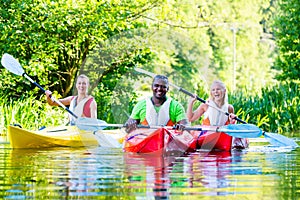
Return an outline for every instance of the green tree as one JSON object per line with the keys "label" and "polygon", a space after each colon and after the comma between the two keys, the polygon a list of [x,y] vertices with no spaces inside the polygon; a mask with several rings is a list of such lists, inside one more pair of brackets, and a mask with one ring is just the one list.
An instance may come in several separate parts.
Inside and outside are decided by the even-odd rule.
{"label": "green tree", "polygon": [[297,0],[278,0],[278,10],[275,14],[274,32],[275,34],[278,51],[278,56],[274,68],[281,72],[277,75],[277,79],[282,80],[299,80],[300,74],[300,40],[299,36],[300,28],[300,20],[299,16],[300,8],[300,2]]}
{"label": "green tree", "polygon": [[[154,6],[156,1],[152,2],[142,0],[136,1],[100,1],[88,0],[68,1],[62,0],[52,1],[30,0],[22,1],[1,1],[0,14],[1,12],[0,23],[1,38],[0,47],[0,54],[6,52],[18,58],[27,73],[29,74],[42,85],[47,85],[49,89],[57,91],[63,96],[69,95],[72,91],[74,79],[89,53],[98,43],[110,37],[123,31],[133,29],[141,25],[138,19],[142,13]],[[20,96],[26,91],[31,91],[33,86],[28,83],[24,85],[22,80],[12,75],[5,70],[1,69],[0,77],[2,82],[1,87],[3,93],[16,97]]]}
{"label": "green tree", "polygon": [[[183,39],[188,38],[199,48],[194,49],[194,55],[188,45],[176,45],[181,49],[173,54],[169,53],[163,54],[163,50],[155,51],[159,54],[158,58],[164,58],[158,63],[163,63],[167,71],[172,71],[171,62],[176,68],[172,69],[178,71],[178,66],[187,67],[187,80],[193,77],[191,82],[195,83],[199,78],[203,81],[209,83],[214,79],[222,79],[230,89],[238,88],[246,88],[252,92],[257,92],[262,87],[273,83],[274,72],[271,68],[273,58],[274,42],[272,37],[270,38],[266,28],[266,21],[271,5],[269,0],[262,0],[248,1],[244,0],[228,1],[223,0],[219,1],[208,0],[204,1],[189,0],[175,1],[166,1],[166,3],[150,11],[151,15],[147,13],[147,22],[149,27],[155,27],[158,29],[168,29],[175,34],[184,35]],[[198,61],[191,64],[190,60],[188,60],[196,54]],[[166,36],[165,45],[170,41]],[[191,84],[187,81],[187,85],[193,86],[196,84]],[[176,59],[181,57],[186,59]],[[168,55],[164,57],[162,55]],[[169,65],[169,68],[165,66]]]}

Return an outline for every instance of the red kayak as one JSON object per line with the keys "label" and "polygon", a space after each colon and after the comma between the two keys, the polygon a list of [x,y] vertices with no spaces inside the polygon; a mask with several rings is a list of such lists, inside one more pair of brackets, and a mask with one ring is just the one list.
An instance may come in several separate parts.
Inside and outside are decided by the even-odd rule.
{"label": "red kayak", "polygon": [[232,139],[233,137],[226,134],[226,133],[221,132],[217,132],[199,131],[191,131],[194,136],[194,138],[197,142],[197,149],[215,150],[226,151],[231,151],[232,147]]}
{"label": "red kayak", "polygon": [[[193,135],[197,145],[196,148],[199,149],[211,150],[226,151],[230,151],[233,149],[244,149],[248,147],[249,145],[249,140],[244,138],[243,139],[237,138],[235,138],[223,132],[209,131],[205,131],[206,129],[210,129],[214,126],[207,126],[201,125],[203,126],[194,126],[194,128],[199,127],[203,129],[203,131],[201,131],[193,130],[189,132]],[[216,127],[212,128],[217,130],[217,128]]]}
{"label": "red kayak", "polygon": [[135,130],[129,134],[125,136],[123,147],[124,152],[148,153],[159,152],[164,153],[181,152],[183,153],[188,152],[192,152],[196,150],[196,141],[191,133],[186,131],[182,131],[172,130],[172,128],[164,127],[156,129],[145,129],[143,128]]}
{"label": "red kayak", "polygon": [[[212,150],[223,151],[230,151],[234,148],[242,149],[248,147],[248,143],[241,146],[237,147],[233,141],[233,137],[223,132],[215,132],[218,130],[217,127],[207,126],[195,126],[191,128],[196,130],[180,131],[172,129],[172,127],[164,127],[156,129],[150,129],[146,128],[142,129],[138,129],[127,135],[125,137],[123,145],[123,150],[126,152],[147,153],[158,152],[156,151],[165,152],[192,152],[198,149]],[[198,129],[203,129],[202,131]]]}

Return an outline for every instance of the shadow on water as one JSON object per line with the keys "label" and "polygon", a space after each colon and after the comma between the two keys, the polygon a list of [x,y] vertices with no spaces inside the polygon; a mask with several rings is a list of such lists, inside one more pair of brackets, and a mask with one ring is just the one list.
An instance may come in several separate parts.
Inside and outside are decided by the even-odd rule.
{"label": "shadow on water", "polygon": [[183,155],[176,155],[165,156],[153,154],[143,154],[125,153],[120,149],[111,149],[100,147],[92,149],[57,148],[51,149],[27,149],[13,150],[2,144],[1,159],[0,199],[7,199],[113,199],[187,199],[197,199],[201,198],[210,199],[299,199],[300,149],[279,148],[268,146],[251,146],[248,150],[227,152],[207,151],[200,150],[194,153]]}

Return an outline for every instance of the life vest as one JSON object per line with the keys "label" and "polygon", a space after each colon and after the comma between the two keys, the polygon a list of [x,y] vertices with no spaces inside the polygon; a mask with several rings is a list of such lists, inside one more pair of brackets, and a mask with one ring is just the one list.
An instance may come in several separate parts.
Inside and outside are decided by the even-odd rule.
{"label": "life vest", "polygon": [[[204,118],[202,122],[203,125],[212,125],[221,126],[230,124],[229,117],[220,111],[216,110],[218,109],[212,108],[214,107],[218,107],[217,106],[213,101],[210,101],[209,104],[212,105],[213,107],[210,106],[209,106],[207,110],[204,114]],[[249,144],[249,140],[246,138],[238,138],[227,135],[226,137],[231,139],[232,144],[232,148],[242,149],[247,148],[248,148]],[[220,109],[225,112],[228,112],[228,104],[224,104]]]}
{"label": "life vest", "polygon": [[[91,117],[90,106],[94,98],[91,96],[86,97],[77,104],[77,96],[74,96],[71,101],[69,109],[77,116],[80,117]],[[71,125],[74,121],[75,123],[75,119],[74,116],[70,115],[69,114]]]}
{"label": "life vest", "polygon": [[[220,111],[212,107],[217,107],[217,105],[212,101],[211,101],[207,103],[209,104],[207,111],[204,114],[204,118],[202,122],[203,125],[210,125],[215,126],[222,125],[226,125],[230,123],[228,116],[223,113]],[[227,103],[220,108],[220,109],[225,112],[228,112],[228,107],[229,107]]]}
{"label": "life vest", "polygon": [[160,107],[159,111],[157,113],[156,111],[153,104],[151,100],[151,98],[147,98],[146,101],[146,118],[140,123],[144,125],[155,126],[159,125],[166,126],[171,126],[175,124],[175,123],[170,120],[170,104],[172,100],[171,98],[168,98]]}

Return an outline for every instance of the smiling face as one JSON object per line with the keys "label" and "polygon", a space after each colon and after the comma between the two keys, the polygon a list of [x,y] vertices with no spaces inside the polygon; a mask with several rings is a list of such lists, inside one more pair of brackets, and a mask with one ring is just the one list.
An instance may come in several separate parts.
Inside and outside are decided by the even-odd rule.
{"label": "smiling face", "polygon": [[163,77],[155,77],[152,84],[153,97],[160,100],[164,100],[166,98],[166,94],[168,91],[169,87],[167,78],[162,76]]}
{"label": "smiling face", "polygon": [[76,87],[78,92],[78,96],[79,94],[83,95],[86,95],[88,92],[89,81],[87,77],[79,76],[76,83]]}
{"label": "smiling face", "polygon": [[223,105],[224,103],[225,96],[226,92],[226,89],[222,82],[214,82],[211,87],[210,94],[213,101],[222,103]]}

